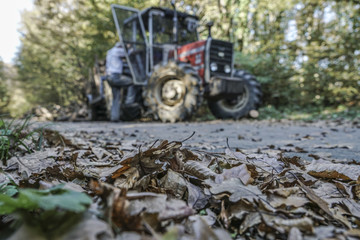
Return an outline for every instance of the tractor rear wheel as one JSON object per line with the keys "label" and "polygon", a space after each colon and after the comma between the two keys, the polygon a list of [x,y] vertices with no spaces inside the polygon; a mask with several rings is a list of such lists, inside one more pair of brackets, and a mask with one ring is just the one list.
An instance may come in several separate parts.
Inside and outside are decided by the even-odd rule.
{"label": "tractor rear wheel", "polygon": [[242,79],[245,81],[244,92],[232,99],[222,99],[215,101],[209,101],[208,104],[209,107],[214,116],[221,119],[238,119],[247,116],[251,110],[257,109],[260,104],[262,95],[259,83],[254,76],[245,71],[241,70],[236,70],[234,76]]}
{"label": "tractor rear wheel", "polygon": [[165,66],[162,66],[156,69],[149,80],[148,85],[143,95],[144,99],[144,105],[148,107],[150,111],[154,116],[155,119],[159,119],[164,122],[173,122],[185,120],[191,116],[197,109],[200,105],[202,100],[202,94],[200,90],[200,86],[201,80],[197,72],[190,64],[184,63],[177,63],[171,62]]}

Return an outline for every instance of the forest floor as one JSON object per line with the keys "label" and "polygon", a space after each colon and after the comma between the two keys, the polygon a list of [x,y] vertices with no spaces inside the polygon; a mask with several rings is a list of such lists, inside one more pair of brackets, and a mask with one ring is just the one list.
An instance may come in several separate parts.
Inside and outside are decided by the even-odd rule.
{"label": "forest floor", "polygon": [[133,144],[140,145],[153,142],[158,139],[160,140],[179,141],[187,138],[195,132],[194,136],[184,142],[183,146],[189,148],[196,148],[209,151],[223,151],[227,147],[227,142],[232,149],[237,149],[244,152],[251,153],[270,151],[276,151],[281,152],[286,156],[298,156],[309,161],[313,159],[322,158],[344,162],[351,161],[356,161],[360,162],[360,122],[356,121],[346,120],[305,122],[301,121],[279,120],[244,120],[238,121],[228,120],[224,121],[218,120],[213,121],[180,123],[138,122],[122,122],[118,123],[104,122],[57,122],[49,124],[49,128],[59,131],[70,138],[79,137],[88,134],[95,138],[111,141],[120,141],[125,146]]}
{"label": "forest floor", "polygon": [[[38,122],[31,125],[31,129],[40,128],[31,140],[24,140],[17,153],[0,164],[0,230],[3,234],[0,239],[154,239],[159,240],[196,239],[357,239],[360,235],[360,122],[356,120],[338,120],[309,122],[284,120],[254,120],[228,121],[215,120],[202,122],[167,123],[151,122]],[[4,142],[12,135],[20,136],[7,129],[0,138]]]}

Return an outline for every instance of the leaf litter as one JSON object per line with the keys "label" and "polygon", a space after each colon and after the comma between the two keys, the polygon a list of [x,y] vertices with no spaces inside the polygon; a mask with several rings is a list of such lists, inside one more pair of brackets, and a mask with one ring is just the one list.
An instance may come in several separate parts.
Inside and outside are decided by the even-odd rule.
{"label": "leaf litter", "polygon": [[[126,142],[110,140],[115,136],[99,139],[85,131],[72,138],[66,137],[55,131],[47,129],[43,131],[42,150],[8,159],[6,166],[1,164],[0,205],[0,230],[5,232],[10,239],[20,239],[27,235],[42,239],[73,239],[77,238],[100,239],[280,239],[311,239],[340,238],[355,239],[360,236],[360,190],[359,165],[355,163],[334,163],[321,159],[308,162],[298,157],[283,157],[281,151],[260,152],[252,153],[231,149],[228,144],[224,152],[207,151],[199,147],[184,147],[184,141],[176,141],[158,140],[154,142],[146,143],[136,140]],[[34,218],[40,227],[33,228],[34,223],[28,220]]]}

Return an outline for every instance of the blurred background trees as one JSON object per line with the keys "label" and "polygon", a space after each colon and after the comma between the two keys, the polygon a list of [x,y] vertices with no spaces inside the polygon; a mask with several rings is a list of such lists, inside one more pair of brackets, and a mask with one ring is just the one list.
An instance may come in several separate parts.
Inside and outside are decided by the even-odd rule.
{"label": "blurred background trees", "polygon": [[0,114],[3,114],[7,112],[7,106],[9,102],[9,95],[8,88],[6,82],[5,70],[5,66],[2,60],[0,58]]}
{"label": "blurred background trees", "polygon": [[[237,67],[246,69],[256,75],[263,86],[264,96],[263,102],[265,106],[297,108],[335,106],[341,105],[348,107],[359,106],[360,94],[360,1],[316,0],[275,0],[271,1],[253,0],[187,0],[177,2],[178,9],[197,15],[201,18],[199,29],[201,33],[201,38],[206,39],[207,33],[205,23],[210,20],[215,22],[212,32],[213,37],[234,42]],[[35,0],[35,10],[23,14],[22,45],[17,58],[18,79],[27,100],[32,104],[44,104],[53,103],[64,105],[86,100],[84,88],[89,74],[89,68],[93,66],[95,58],[103,59],[106,52],[118,40],[110,9],[112,3],[129,6],[141,9],[152,6],[161,6],[170,7],[170,1],[166,0],[131,1],[91,0]],[[0,74],[0,106],[5,102],[7,94]]]}

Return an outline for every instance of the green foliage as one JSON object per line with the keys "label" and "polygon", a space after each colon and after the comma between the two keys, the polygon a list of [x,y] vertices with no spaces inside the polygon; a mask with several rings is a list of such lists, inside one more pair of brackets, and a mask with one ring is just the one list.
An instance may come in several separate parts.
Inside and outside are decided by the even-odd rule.
{"label": "green foliage", "polygon": [[35,147],[39,147],[37,144],[40,138],[40,135],[38,131],[29,131],[30,117],[29,117],[24,120],[20,121],[18,120],[6,121],[0,117],[0,161],[3,161],[3,164],[6,165],[6,160],[7,160],[18,153],[22,153],[26,152],[30,153]]}
{"label": "green foliage", "polygon": [[2,61],[0,57],[0,114],[2,114],[7,113],[6,108],[9,103],[10,98],[9,97],[8,88],[5,82],[6,78],[4,63]]}
{"label": "green foliage", "polygon": [[[205,23],[212,19],[215,23],[212,32],[213,37],[234,42],[234,47],[239,52],[235,54],[236,64],[256,75],[263,86],[265,105],[271,104],[277,108],[283,106],[292,108],[314,106],[323,107],[330,106],[335,107],[340,104],[350,107],[360,106],[360,70],[360,20],[359,13],[360,5],[358,1],[314,0],[277,0],[271,1],[251,0],[239,1],[235,0],[209,1],[188,0],[176,2],[178,9],[200,16],[200,30],[203,40],[207,35]],[[110,0],[74,1],[57,0],[47,1],[35,0],[35,9],[23,15],[23,32],[22,47],[18,56],[19,75],[29,101],[36,104],[54,103],[66,105],[74,101],[82,101],[86,98],[84,89],[89,70],[96,58],[104,58],[107,50],[118,40],[109,5],[114,3],[141,9],[152,6],[161,6],[170,7],[169,1],[153,0],[144,1]],[[0,106],[4,101],[0,92]]]}
{"label": "green foliage", "polygon": [[0,186],[0,215],[7,215],[12,214],[15,218],[16,224],[12,224],[15,226],[24,223],[33,228],[39,230],[49,239],[62,234],[74,225],[82,216],[92,202],[91,198],[84,193],[77,192],[70,190],[64,188],[64,185],[58,185],[46,190],[28,189],[18,189],[18,187],[13,184],[6,183]]}
{"label": "green foliage", "polygon": [[9,182],[5,182],[0,184],[0,195],[3,195],[7,196],[12,197],[18,193],[18,190],[16,186],[8,183]]}
{"label": "green foliage", "polygon": [[298,107],[290,107],[282,106],[276,109],[273,105],[269,105],[259,109],[259,120],[272,119],[280,120],[281,119],[300,120],[304,121],[327,120],[347,119],[349,120],[360,119],[360,107],[348,107],[344,105],[340,105],[337,107],[310,106],[304,108]]}
{"label": "green foliage", "polygon": [[18,196],[15,198],[6,194],[0,194],[0,213],[1,215],[13,213],[17,211],[41,211],[43,214],[47,211],[59,210],[79,213],[85,211],[92,201],[86,194],[72,191],[63,188],[63,185],[59,185],[52,188],[44,190],[28,189],[19,189]]}

